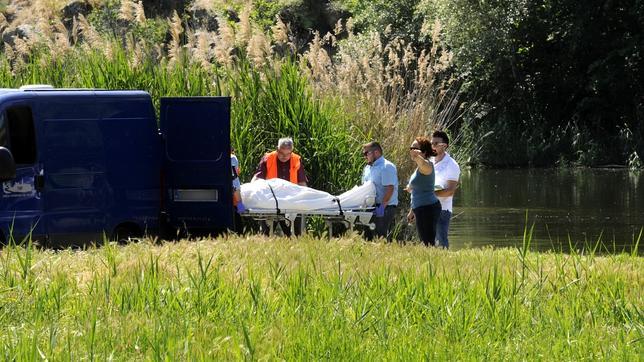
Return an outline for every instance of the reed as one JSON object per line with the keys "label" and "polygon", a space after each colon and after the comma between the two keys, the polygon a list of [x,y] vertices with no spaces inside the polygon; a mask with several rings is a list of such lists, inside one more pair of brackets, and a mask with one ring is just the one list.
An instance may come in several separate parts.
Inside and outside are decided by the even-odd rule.
{"label": "reed", "polygon": [[306,78],[301,75],[297,64],[287,60],[270,66],[257,65],[249,61],[237,61],[234,67],[212,65],[204,67],[205,56],[193,61],[177,50],[175,57],[157,62],[154,58],[143,56],[138,62],[131,61],[138,55],[116,42],[112,42],[109,56],[101,50],[76,49],[67,53],[64,57],[55,57],[46,51],[32,53],[21,67],[12,69],[7,59],[0,64],[0,82],[2,87],[18,87],[23,84],[34,83],[52,84],[57,87],[72,87],[110,89],[141,89],[149,91],[157,105],[161,96],[227,95],[233,97],[231,141],[237,152],[242,170],[242,180],[249,181],[255,167],[264,153],[274,149],[279,137],[292,136],[295,140],[296,152],[301,153],[312,186],[335,193],[343,191],[358,183],[362,162],[359,152],[364,139],[359,130],[350,123],[350,118],[331,100],[324,101],[316,98]]}
{"label": "reed", "polygon": [[[261,154],[272,148],[277,138],[288,135],[298,138],[296,146],[310,167],[313,185],[334,192],[356,183],[361,161],[357,154],[360,145],[375,139],[384,145],[386,157],[398,165],[402,180],[411,174],[413,165],[409,162],[406,147],[417,136],[438,128],[446,129],[459,120],[463,112],[459,108],[457,83],[445,76],[452,55],[440,46],[441,24],[437,22],[427,26],[432,46],[426,49],[415,49],[403,40],[386,33],[356,34],[351,19],[338,22],[332,33],[316,35],[310,43],[296,46],[288,24],[277,18],[271,28],[257,24],[251,2],[242,6],[237,24],[219,16],[217,31],[213,33],[189,27],[176,13],[160,24],[168,29],[165,43],[153,44],[148,37],[135,37],[128,33],[155,26],[157,19],[147,19],[140,1],[121,1],[114,14],[124,30],[101,33],[82,15],[77,17],[69,33],[58,18],[64,1],[33,1],[33,7],[46,8],[46,18],[35,18],[23,10],[13,23],[0,26],[13,27],[21,23],[40,24],[42,36],[15,39],[14,45],[6,44],[0,68],[2,87],[39,82],[65,86],[148,90],[156,99],[164,95],[231,95],[235,96],[233,128],[246,136],[233,135],[234,145],[239,151],[243,179],[248,179]],[[199,1],[191,6],[214,13],[231,4]],[[273,93],[280,90],[293,97],[293,106],[284,102],[289,99]],[[247,96],[265,103],[251,109]],[[460,135],[453,135],[455,150],[459,150]],[[301,96],[291,90],[274,87],[291,87],[304,92]],[[258,89],[242,89],[236,82]],[[297,55],[296,49],[308,51]],[[328,145],[339,145],[335,151]],[[327,164],[344,165],[331,168]],[[99,11],[102,4],[94,3]]]}

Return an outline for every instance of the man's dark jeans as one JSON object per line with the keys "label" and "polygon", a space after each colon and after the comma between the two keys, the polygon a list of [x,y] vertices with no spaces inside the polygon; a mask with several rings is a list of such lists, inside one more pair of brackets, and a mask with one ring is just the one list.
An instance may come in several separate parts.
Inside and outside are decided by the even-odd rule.
{"label": "man's dark jeans", "polygon": [[437,224],[436,236],[439,246],[445,248],[449,248],[448,234],[450,221],[452,214],[453,213],[447,210],[442,210]]}
{"label": "man's dark jeans", "polygon": [[377,217],[374,215],[371,220],[375,225],[375,231],[367,228],[364,235],[366,240],[372,240],[375,236],[379,237],[386,238],[388,242],[392,241],[393,234],[393,230],[395,225],[395,218],[397,209],[395,205],[389,205],[385,208],[384,217]]}

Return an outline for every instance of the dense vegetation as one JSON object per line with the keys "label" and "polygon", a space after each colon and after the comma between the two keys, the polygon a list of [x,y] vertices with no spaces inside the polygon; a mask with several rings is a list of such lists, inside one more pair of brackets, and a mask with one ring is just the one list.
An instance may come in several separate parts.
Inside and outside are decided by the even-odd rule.
{"label": "dense vegetation", "polygon": [[0,250],[0,354],[4,360],[75,360],[80,359],[229,360],[234,359],[339,360],[473,360],[637,360],[643,354],[643,258],[631,255],[594,256],[591,248],[586,254],[539,254],[520,249],[442,251],[421,246],[367,243],[356,238],[326,241],[304,238],[295,241],[257,237],[194,241],[157,245],[148,241],[123,247],[111,245],[85,251],[41,251],[26,247],[10,247]]}
{"label": "dense vegetation", "polygon": [[480,136],[489,134],[477,146],[483,148],[475,161],[496,166],[536,165],[543,166],[579,164],[585,165],[626,164],[641,168],[644,149],[644,73],[641,50],[644,46],[644,36],[641,25],[644,21],[644,4],[640,1],[519,1],[423,0],[377,1],[345,0],[339,2],[347,5],[355,14],[357,25],[367,29],[382,29],[388,24],[393,24],[395,30],[421,47],[427,40],[423,31],[430,19],[439,19],[441,26],[441,44],[453,53],[453,73],[462,83],[462,100],[470,105],[466,123],[455,125],[454,132],[473,132]]}
{"label": "dense vegetation", "polygon": [[480,134],[490,130],[495,133],[485,140],[480,160],[485,163],[515,165],[528,163],[537,165],[570,164],[596,165],[629,163],[640,168],[644,154],[644,72],[642,64],[644,5],[641,1],[495,1],[491,2],[457,0],[439,2],[438,12],[445,25],[445,43],[454,51],[455,71],[466,81],[465,98],[481,103],[476,109],[480,116],[472,129]]}
{"label": "dense vegetation", "polygon": [[[103,48],[107,38],[115,42],[115,48],[124,48],[127,63],[148,63],[146,79],[160,71],[152,69],[164,58],[170,66],[183,57],[182,66],[196,67],[205,78],[222,75],[222,68],[242,81],[248,69],[264,82],[283,60],[295,66],[289,76],[300,77],[308,91],[306,104],[318,104],[328,117],[340,117],[341,128],[350,130],[352,141],[341,146],[342,153],[370,138],[382,140],[394,161],[405,163],[403,148],[415,134],[434,128],[447,128],[455,139],[453,150],[462,161],[493,166],[539,165],[550,166],[621,164],[639,168],[644,150],[644,84],[641,56],[643,12],[641,1],[539,1],[403,0],[341,0],[325,1],[293,0],[240,2],[224,0],[162,1],[88,0],[72,2],[35,0],[3,2],[0,26],[4,42],[2,46],[7,72],[24,82],[43,79],[27,75],[24,65],[37,49],[59,59],[69,55],[67,48],[75,48],[77,53]],[[258,154],[271,147],[275,136],[296,131],[275,120],[276,129],[270,126],[254,136],[267,136],[255,150],[247,150],[253,140],[237,137],[236,146],[251,154],[241,162],[247,169],[253,167]],[[88,82],[63,83],[48,79],[54,85],[143,88],[159,96],[168,94],[154,84],[119,79],[95,84]],[[278,117],[294,122],[299,121],[267,104],[261,116],[255,111],[247,123],[254,124]],[[301,142],[299,151],[308,156],[330,156]],[[183,84],[194,94],[205,89]],[[218,92],[233,95],[233,90],[217,88]],[[20,84],[6,81],[1,86]],[[170,82],[182,82],[181,76]],[[108,72],[102,78],[113,78]]]}
{"label": "dense vegetation", "polygon": [[[233,97],[232,142],[240,156],[243,180],[248,180],[260,156],[283,135],[293,136],[315,187],[337,193],[357,183],[362,162],[359,145],[374,138],[384,144],[387,157],[397,163],[402,181],[411,171],[406,148],[413,137],[441,127],[453,135],[453,154],[463,162],[496,166],[525,165],[594,165],[612,163],[641,167],[644,141],[642,125],[641,2],[613,1],[579,4],[572,1],[368,0],[254,0],[247,3],[229,0],[160,1],[98,0],[0,0],[0,88],[42,82],[58,86],[148,90],[156,103],[163,96],[194,95],[225,95]],[[295,240],[240,237],[161,244],[149,240],[124,246],[110,244],[82,251],[38,250],[30,244],[0,248],[0,357],[5,360],[118,359],[299,359],[441,359],[561,359],[636,360],[643,355],[642,264],[637,242],[631,254],[595,256],[596,248],[542,254],[529,252],[529,233],[519,249],[446,251],[411,245],[367,243],[354,236],[326,241],[305,237]]]}

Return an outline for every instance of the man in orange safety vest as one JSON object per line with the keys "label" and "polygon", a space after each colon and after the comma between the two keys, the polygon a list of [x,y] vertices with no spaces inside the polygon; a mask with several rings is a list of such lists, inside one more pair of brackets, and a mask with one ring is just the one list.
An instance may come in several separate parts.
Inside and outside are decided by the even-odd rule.
{"label": "man in orange safety vest", "polygon": [[[267,179],[280,178],[302,186],[307,186],[308,182],[301,157],[293,152],[293,140],[289,137],[279,139],[277,149],[264,155],[259,164],[253,177],[253,181],[257,179]],[[295,220],[295,235],[301,234],[301,218],[298,216]],[[279,223],[283,231],[286,236],[291,236],[291,231],[286,223],[283,221]],[[263,233],[268,235],[268,226],[264,221],[260,223]]]}
{"label": "man in orange safety vest", "polygon": [[301,157],[293,152],[293,140],[290,138],[279,138],[277,149],[264,155],[259,164],[253,179],[254,180],[258,178],[267,179],[280,178],[302,186],[307,186],[307,179],[302,162]]}

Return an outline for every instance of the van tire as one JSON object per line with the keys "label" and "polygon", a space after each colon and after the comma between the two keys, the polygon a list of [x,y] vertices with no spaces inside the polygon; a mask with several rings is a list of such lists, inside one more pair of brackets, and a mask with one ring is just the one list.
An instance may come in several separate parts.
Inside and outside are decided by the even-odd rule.
{"label": "van tire", "polygon": [[115,228],[111,239],[118,242],[120,244],[124,244],[129,242],[133,238],[142,238],[143,234],[140,228],[136,224],[130,223],[125,223],[119,225]]}

